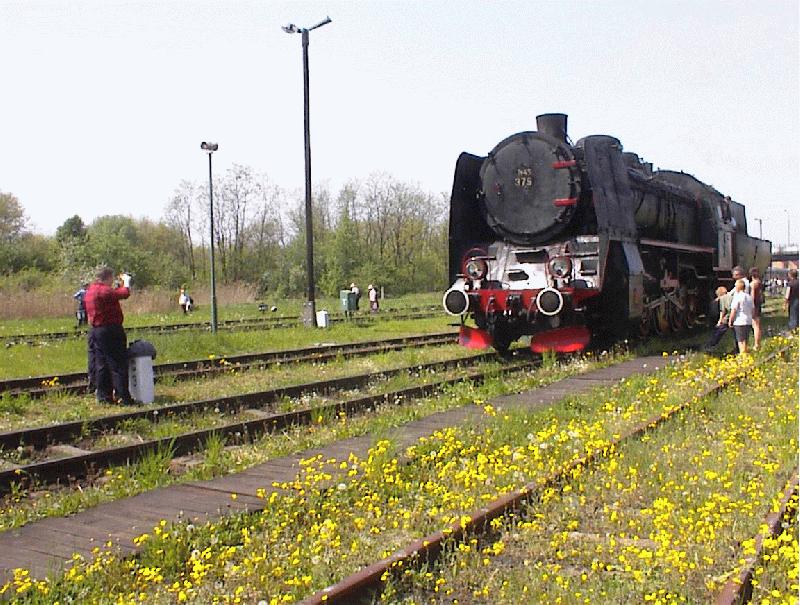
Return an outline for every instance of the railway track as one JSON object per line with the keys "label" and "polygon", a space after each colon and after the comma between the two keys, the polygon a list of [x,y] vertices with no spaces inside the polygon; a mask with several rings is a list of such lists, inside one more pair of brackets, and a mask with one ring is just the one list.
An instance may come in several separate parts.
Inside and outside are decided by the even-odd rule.
{"label": "railway track", "polygon": [[748,556],[742,569],[727,582],[717,595],[713,605],[735,605],[750,602],[752,595],[754,570],[764,550],[765,538],[777,536],[781,532],[783,522],[792,515],[797,515],[797,508],[791,509],[790,502],[798,497],[798,470],[796,466],[781,492],[774,496],[773,501],[781,502],[778,509],[767,514],[763,521],[761,526],[767,528],[767,532],[760,532],[751,538],[754,545],[754,553]]}
{"label": "railway track", "polygon": [[[426,307],[412,308],[400,311],[383,311],[379,314],[364,313],[347,317],[343,312],[333,313],[328,317],[331,323],[349,322],[358,325],[370,324],[378,321],[423,319],[441,315],[439,307]],[[234,320],[225,320],[218,322],[218,329],[234,331],[255,330],[295,327],[302,324],[302,318],[285,316],[275,317],[249,318]],[[87,329],[76,329],[71,331],[6,335],[0,335],[0,341],[7,347],[22,344],[34,344],[44,341],[55,341],[86,337]],[[197,330],[197,331],[210,330],[210,322],[194,322],[157,325],[127,327],[126,331],[129,337],[141,337],[154,334],[166,334],[184,331]]]}
{"label": "railway track", "polygon": [[[237,420],[164,438],[147,440],[138,443],[94,451],[81,450],[63,457],[41,460],[0,471],[0,493],[6,493],[14,486],[71,482],[88,477],[111,465],[134,462],[153,452],[169,450],[174,457],[186,455],[204,447],[211,436],[221,437],[228,443],[246,442],[266,432],[277,431],[292,425],[306,424],[319,415],[353,414],[370,410],[385,402],[396,402],[429,395],[451,385],[465,381],[480,381],[485,377],[482,371],[471,371],[425,384],[339,402],[282,413],[269,408],[278,401],[310,394],[324,394],[350,389],[360,389],[377,380],[410,373],[437,373],[496,359],[495,353],[484,353],[466,358],[462,357],[433,363],[309,383],[232,396],[148,408],[91,419],[0,433],[0,449],[7,451],[25,447],[31,448],[44,458],[43,448],[59,444],[81,442],[116,429],[125,423],[138,420],[156,422],[165,418],[212,411],[216,414],[234,414],[246,409],[258,417],[248,420]],[[507,373],[529,368],[535,361],[525,352],[521,352],[522,360],[509,362],[501,371]]]}
{"label": "railway track", "polygon": [[[369,355],[381,352],[401,350],[408,347],[429,346],[456,343],[457,332],[442,332],[433,334],[410,336],[343,344],[318,345],[296,349],[227,356],[214,359],[201,359],[154,365],[153,369],[156,381],[166,376],[181,380],[211,375],[233,369],[263,368],[276,364],[326,361],[340,357],[355,357]],[[26,395],[33,398],[45,396],[54,392],[84,394],[88,386],[86,371],[62,374],[0,380],[0,393],[7,393],[13,396]]]}
{"label": "railway track", "polygon": [[[520,511],[524,505],[541,497],[546,490],[559,488],[584,469],[595,465],[621,447],[661,427],[705,398],[717,394],[739,382],[745,376],[741,374],[725,381],[713,382],[692,398],[666,412],[654,416],[603,445],[576,457],[560,468],[528,483],[520,489],[507,493],[476,510],[460,516],[459,520],[441,530],[410,542],[387,557],[363,566],[361,570],[307,597],[300,605],[345,604],[371,602],[391,578],[399,581],[408,570],[431,566],[447,546],[455,546],[494,531],[492,521]],[[735,578],[723,589],[717,603],[727,605],[738,602],[745,589]],[[791,490],[784,489],[780,494],[783,498],[781,511],[769,517],[773,531],[777,531],[780,519],[792,494],[797,492],[796,468],[790,482]],[[791,347],[785,347],[763,360],[762,365],[785,354]],[[744,580],[752,573],[752,564],[741,573]]]}
{"label": "railway track", "polygon": [[[159,523],[158,519],[172,518],[177,513],[177,520],[183,519],[185,506],[197,514],[205,509],[206,502],[212,502],[208,507],[214,507],[218,515],[225,516],[225,511],[244,510],[261,511],[265,496],[252,497],[252,490],[260,486],[266,487],[266,494],[273,493],[285,488],[268,479],[271,473],[284,474],[288,479],[278,479],[292,482],[288,459],[277,460],[259,466],[258,470],[254,469],[242,474],[242,478],[238,479],[236,475],[228,475],[208,482],[208,485],[197,483],[182,487],[170,488],[171,497],[165,493],[153,494],[143,494],[123,503],[119,510],[105,505],[95,513],[79,514],[73,522],[69,519],[54,519],[29,525],[10,535],[6,534],[8,544],[16,545],[21,549],[28,549],[31,554],[21,554],[17,559],[11,558],[17,564],[12,567],[26,566],[33,573],[44,573],[46,569],[41,554],[52,553],[47,561],[56,561],[60,558],[68,559],[75,548],[80,548],[86,557],[92,545],[84,546],[82,542],[87,539],[82,531],[100,540],[106,540],[103,536],[105,529],[117,537],[124,552],[128,553],[139,550],[130,546],[130,538],[138,535],[152,523]],[[588,380],[568,379],[564,385],[554,384],[555,389],[549,394],[557,397],[544,397],[548,401],[555,402],[566,394],[573,393],[577,383],[597,384],[599,377]],[[319,601],[306,601],[310,602],[341,602],[352,603],[357,602],[358,595],[367,593],[353,593],[348,597],[339,598],[328,586],[321,596],[315,595],[309,600],[319,596]],[[603,447],[602,451],[590,452],[576,462],[590,466],[595,464],[605,457],[607,447],[596,442],[595,448]],[[651,422],[643,424],[645,431],[651,431],[660,423],[667,423],[680,410],[676,410],[667,415],[662,414],[652,417]],[[409,560],[403,562],[405,570],[415,567],[425,557],[421,549],[412,553]],[[344,477],[334,472],[331,479],[325,481],[324,485],[331,489],[341,490]],[[427,418],[418,420],[424,434],[434,429],[438,421]],[[555,475],[553,486],[568,484],[569,470],[559,474],[553,473],[548,479]],[[470,537],[480,534],[476,529],[484,529],[471,521],[463,527]],[[347,456],[350,450],[334,445],[331,450],[335,451],[334,456]],[[331,454],[324,452],[329,448],[325,448],[320,455],[321,459],[327,459],[336,468],[339,464],[330,458]],[[188,504],[180,500],[181,496],[193,498],[203,499],[202,505],[199,501]],[[324,490],[315,497],[321,498],[320,502],[327,502],[325,487],[321,485],[319,489]],[[418,434],[419,428],[410,430],[405,437],[417,438],[412,435]],[[330,407],[328,414],[336,414],[344,408]],[[623,374],[613,372],[604,374],[606,382],[611,376],[619,376]],[[437,545],[433,544],[431,560],[438,554]],[[373,590],[374,586],[379,586],[383,580],[379,578],[376,584],[367,587],[367,591]],[[700,399],[693,397],[691,402],[683,404],[695,406]],[[451,528],[447,528],[443,535],[451,534],[445,540],[452,540]],[[308,457],[308,453],[299,453],[297,459],[302,460]],[[389,576],[395,574],[399,567],[384,572]],[[566,405],[581,405],[576,399]],[[544,489],[537,480],[535,489]],[[356,401],[342,402],[338,405],[348,405]],[[357,439],[370,441],[370,437],[366,436]],[[238,522],[234,519],[232,527],[239,527]],[[423,546],[427,546],[427,539],[419,542]],[[234,535],[233,545],[240,544]],[[519,360],[519,365],[524,368],[525,361]],[[727,385],[717,385],[718,389],[724,389]],[[220,547],[223,551],[228,543],[223,543]],[[649,359],[650,367],[653,367],[653,360]],[[323,408],[314,408],[314,413]],[[485,521],[485,526],[488,527],[490,521]],[[544,403],[545,399],[534,399]],[[596,455],[594,461],[589,454]],[[536,497],[533,491],[529,497]],[[45,547],[42,540],[49,544]],[[507,402],[497,404],[505,406]],[[224,531],[225,524],[219,530]],[[605,369],[613,370],[614,366]],[[380,462],[376,468],[380,470]],[[644,367],[639,363],[638,368]],[[345,448],[353,447],[348,444]],[[466,407],[475,408],[475,405]],[[48,537],[55,533],[53,538]],[[50,541],[54,542],[51,548]],[[384,398],[390,395],[384,394]],[[448,424],[440,426],[452,426]],[[461,517],[462,521],[467,517]],[[51,563],[47,563],[48,569]]]}

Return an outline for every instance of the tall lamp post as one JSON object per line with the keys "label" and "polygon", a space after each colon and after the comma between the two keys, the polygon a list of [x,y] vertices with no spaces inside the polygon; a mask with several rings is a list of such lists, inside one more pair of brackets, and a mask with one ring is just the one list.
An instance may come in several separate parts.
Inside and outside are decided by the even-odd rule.
{"label": "tall lamp post", "polygon": [[324,20],[309,28],[299,28],[294,24],[290,24],[281,28],[288,34],[300,33],[302,37],[304,89],[304,130],[305,152],[305,208],[306,242],[307,294],[307,301],[304,305],[303,321],[306,326],[312,327],[316,326],[315,295],[313,260],[313,239],[312,216],[311,183],[310,119],[309,104],[309,63],[308,58],[309,32],[331,22],[331,18],[327,16]]}
{"label": "tall lamp post", "polygon": [[217,143],[201,142],[201,149],[207,152],[208,158],[209,182],[210,214],[210,259],[211,269],[210,273],[211,281],[211,330],[215,335],[217,331],[217,308],[216,293],[215,270],[214,235],[213,189],[212,172],[212,158],[213,152],[217,151],[219,146]]}
{"label": "tall lamp post", "polygon": [[759,218],[754,218],[754,220],[759,222],[759,239],[763,239],[762,224],[763,220]]}

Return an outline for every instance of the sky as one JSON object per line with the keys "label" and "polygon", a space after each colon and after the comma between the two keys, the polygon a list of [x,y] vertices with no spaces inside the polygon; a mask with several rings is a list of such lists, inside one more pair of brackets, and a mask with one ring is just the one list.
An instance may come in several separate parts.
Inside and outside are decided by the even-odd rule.
{"label": "sky", "polygon": [[35,232],[49,234],[75,213],[87,223],[109,213],[159,219],[180,181],[206,182],[208,166],[200,141],[219,142],[213,161],[215,178],[234,164],[249,166],[300,199],[304,188],[302,36],[281,31],[288,22],[307,28],[329,16],[333,22],[309,33],[312,180],[337,191],[345,182],[382,171],[434,194],[450,193],[456,159],[463,150],[485,156],[499,141],[516,132],[535,129],[535,115],[554,112],[569,114],[569,138],[608,133],[656,167],[687,172],[746,205],[750,233],[783,244],[800,240],[798,139],[800,118],[798,3],[794,0],[660,0],[456,1],[430,0],[321,2],[130,0],[0,0],[0,190],[17,196]]}

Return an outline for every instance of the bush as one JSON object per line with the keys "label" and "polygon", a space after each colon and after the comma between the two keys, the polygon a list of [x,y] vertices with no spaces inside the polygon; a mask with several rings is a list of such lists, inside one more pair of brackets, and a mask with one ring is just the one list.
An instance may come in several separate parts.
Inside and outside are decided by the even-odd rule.
{"label": "bush", "polygon": [[0,292],[13,292],[22,291],[27,292],[52,286],[53,276],[35,268],[27,268],[9,275],[0,275]]}

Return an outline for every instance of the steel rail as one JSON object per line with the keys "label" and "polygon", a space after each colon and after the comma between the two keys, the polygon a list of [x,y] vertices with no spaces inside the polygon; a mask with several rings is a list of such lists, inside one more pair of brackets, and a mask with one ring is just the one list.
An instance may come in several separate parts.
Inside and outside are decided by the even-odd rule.
{"label": "steel rail", "polygon": [[109,431],[128,421],[143,420],[155,422],[167,417],[179,416],[206,411],[212,409],[219,413],[230,413],[248,407],[261,407],[284,398],[298,397],[310,393],[324,393],[351,388],[360,388],[377,378],[388,378],[411,371],[427,371],[496,358],[490,352],[447,360],[348,376],[208,399],[155,406],[148,406],[129,411],[91,418],[2,432],[0,434],[0,451],[8,451],[19,447],[30,446],[37,449]]}
{"label": "steel rail", "polygon": [[[186,379],[217,372],[228,371],[232,368],[243,368],[255,365],[263,367],[277,363],[316,361],[325,361],[341,356],[353,356],[366,355],[381,351],[396,350],[409,346],[456,343],[457,332],[444,332],[440,333],[406,336],[380,340],[340,344],[319,345],[301,348],[225,356],[213,359],[201,359],[182,361],[155,365],[153,369],[156,380],[164,376],[172,376],[179,379]],[[84,393],[88,385],[86,372],[71,372],[61,374],[9,379],[0,381],[0,393],[7,392],[13,395],[27,395],[31,397],[41,397],[54,392]]]}
{"label": "steel rail", "polygon": [[[330,323],[351,322],[358,324],[371,323],[382,320],[415,319],[430,317],[438,315],[438,307],[431,306],[392,311],[383,311],[379,314],[360,314],[347,317],[343,312],[332,313],[329,317]],[[218,329],[267,329],[283,327],[292,327],[302,324],[302,318],[286,316],[246,318],[218,322]],[[85,337],[88,331],[82,328],[69,331],[15,334],[11,335],[0,335],[0,342],[20,344],[30,344],[36,341],[65,340],[72,338]],[[126,333],[134,335],[140,333],[167,333],[186,330],[210,330],[210,322],[188,322],[158,325],[133,326],[126,328]]]}
{"label": "steel rail", "polygon": [[[31,464],[0,472],[0,493],[7,493],[13,485],[24,485],[35,480],[48,485],[62,479],[77,480],[112,465],[133,462],[153,452],[170,450],[172,457],[185,455],[202,448],[211,436],[221,436],[228,442],[242,442],[267,432],[273,432],[294,425],[308,424],[321,414],[355,413],[370,410],[380,404],[427,396],[449,386],[467,381],[481,381],[487,376],[514,372],[529,368],[536,363],[533,359],[512,364],[491,372],[473,371],[457,377],[380,394],[361,397],[356,399],[282,413],[277,413],[253,420],[237,422],[211,428],[188,432],[180,435],[150,440],[135,444],[105,449]],[[408,372],[457,367],[466,361],[471,362],[497,359],[491,352],[475,356],[365,375],[372,378]],[[299,386],[248,395],[238,398],[224,398],[240,405],[262,406],[270,401],[260,397],[267,393],[276,396],[302,392],[296,389],[310,385]],[[335,389],[356,386],[350,378],[325,381]],[[220,406],[220,400],[210,400],[199,404]],[[311,391],[322,383],[313,383]]]}
{"label": "steel rail", "polygon": [[[780,533],[782,520],[787,517],[790,500],[798,495],[798,470],[796,466],[782,492],[783,496],[777,511],[770,511],[761,523],[767,527],[767,536],[759,531],[754,540],[755,553],[746,559],[746,563],[739,574],[729,580],[720,591],[714,601],[714,605],[733,605],[750,602],[752,595],[752,581],[756,566],[763,552],[765,537],[773,537]],[[797,509],[793,513],[797,515]]]}
{"label": "steel rail", "polygon": [[[719,392],[744,377],[742,373],[724,382],[710,385],[699,395],[674,407],[669,411],[652,417],[629,432],[612,440],[602,448],[589,451],[584,455],[544,477],[528,483],[518,490],[504,495],[469,515],[462,516],[462,521],[450,525],[444,529],[414,541],[385,558],[366,567],[334,584],[316,592],[302,601],[299,605],[346,604],[357,602],[370,591],[381,589],[389,577],[411,567],[416,567],[433,562],[445,547],[445,543],[459,543],[475,535],[487,532],[491,527],[491,520],[518,511],[525,504],[539,497],[543,489],[555,487],[568,481],[573,471],[587,467],[602,459],[624,442],[635,439],[660,426],[694,404],[698,400]],[[789,346],[768,356],[762,363],[766,363],[785,352]]]}

